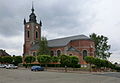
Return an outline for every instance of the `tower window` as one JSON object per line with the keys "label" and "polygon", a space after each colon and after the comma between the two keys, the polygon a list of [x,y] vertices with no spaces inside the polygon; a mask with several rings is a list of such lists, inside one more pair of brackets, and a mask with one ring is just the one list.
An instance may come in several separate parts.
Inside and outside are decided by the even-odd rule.
{"label": "tower window", "polygon": [[38,32],[36,30],[36,38],[38,38]]}
{"label": "tower window", "polygon": [[87,51],[85,50],[83,50],[83,60],[87,55]]}
{"label": "tower window", "polygon": [[27,32],[27,36],[29,39],[30,35],[30,32],[28,30]]}

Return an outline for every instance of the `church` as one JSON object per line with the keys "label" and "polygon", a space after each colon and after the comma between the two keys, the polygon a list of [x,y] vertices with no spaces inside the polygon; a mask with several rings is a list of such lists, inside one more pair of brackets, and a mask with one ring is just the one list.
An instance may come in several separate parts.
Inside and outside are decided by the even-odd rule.
{"label": "church", "polygon": [[[84,60],[84,57],[87,56],[94,56],[95,49],[94,44],[94,42],[88,37],[84,35],[76,35],[74,36],[73,36],[61,38],[50,40],[48,40],[48,46],[50,50],[50,56],[58,56],[62,54],[65,54],[71,56],[76,56],[78,57],[80,62],[78,62],[82,65],[86,64]],[[29,16],[29,21],[27,22],[25,18],[24,21],[24,41],[23,52],[23,56],[28,55],[36,56],[37,51],[39,47],[39,45],[37,41],[41,39],[41,31],[42,23],[40,19],[39,23],[37,22],[35,13],[34,12],[34,8],[32,5],[31,14]]]}

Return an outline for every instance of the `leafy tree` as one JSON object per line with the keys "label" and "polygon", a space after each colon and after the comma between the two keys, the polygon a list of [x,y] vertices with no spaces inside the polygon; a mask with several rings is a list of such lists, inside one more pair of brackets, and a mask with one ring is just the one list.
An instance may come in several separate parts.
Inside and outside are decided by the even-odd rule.
{"label": "leafy tree", "polygon": [[15,65],[19,65],[17,64],[22,63],[22,57],[20,56],[14,56],[13,59]]}
{"label": "leafy tree", "polygon": [[120,66],[118,69],[118,66],[117,68],[115,64],[113,64],[107,60],[102,59],[94,57],[88,56],[86,56],[85,59],[86,62],[90,64],[94,64],[99,70],[101,67],[107,68],[116,69],[114,70],[120,71],[119,69],[120,69]]}
{"label": "leafy tree", "polygon": [[117,65],[119,63],[116,62],[113,64]]}
{"label": "leafy tree", "polygon": [[56,63],[59,62],[59,57],[57,56],[52,56],[51,59],[54,64],[55,62],[55,66],[56,68]]}
{"label": "leafy tree", "polygon": [[94,58],[94,63],[99,69],[101,66],[101,59],[97,58]]}
{"label": "leafy tree", "polygon": [[52,62],[56,63],[59,62],[59,57],[57,56],[52,56]]}
{"label": "leafy tree", "polygon": [[94,63],[95,58],[91,56],[86,56],[84,59],[86,62],[90,64],[90,73],[91,71],[91,67],[92,69],[91,65],[95,63],[95,61]]}
{"label": "leafy tree", "polygon": [[2,61],[2,57],[0,57],[0,64]]}
{"label": "leafy tree", "polygon": [[86,56],[84,59],[87,63],[92,64],[94,63],[94,57],[90,56]]}
{"label": "leafy tree", "polygon": [[24,60],[26,63],[30,63],[30,64],[36,60],[37,59],[33,56],[26,56]]}
{"label": "leafy tree", "polygon": [[101,67],[105,67],[109,68],[110,66],[109,67],[110,62],[106,60],[101,60]]}
{"label": "leafy tree", "polygon": [[95,53],[96,57],[103,59],[106,59],[110,57],[111,53],[109,52],[110,46],[109,44],[108,46],[108,38],[102,35],[98,35],[94,33],[90,35],[91,40],[93,40],[95,44]]}
{"label": "leafy tree", "polygon": [[0,63],[3,63],[3,59],[4,58],[0,57]]}
{"label": "leafy tree", "polygon": [[44,64],[45,64],[46,70],[47,68],[47,64],[51,62],[51,56],[47,55],[39,55],[37,58],[38,62]]}
{"label": "leafy tree", "polygon": [[74,56],[69,56],[70,58],[69,57],[70,61],[70,65],[74,68],[77,63],[78,65],[79,60],[78,57]]}
{"label": "leafy tree", "polygon": [[46,37],[42,37],[40,41],[39,42],[39,48],[37,54],[38,55],[49,55],[50,53],[48,46],[48,43]]}
{"label": "leafy tree", "polygon": [[69,66],[70,64],[70,57],[66,55],[61,55],[60,58],[60,62],[62,65],[63,66]]}
{"label": "leafy tree", "polygon": [[4,57],[1,56],[0,59],[0,63],[4,63]]}
{"label": "leafy tree", "polygon": [[9,56],[4,56],[3,59],[4,64],[5,63],[10,63],[8,64],[13,63],[13,57]]}

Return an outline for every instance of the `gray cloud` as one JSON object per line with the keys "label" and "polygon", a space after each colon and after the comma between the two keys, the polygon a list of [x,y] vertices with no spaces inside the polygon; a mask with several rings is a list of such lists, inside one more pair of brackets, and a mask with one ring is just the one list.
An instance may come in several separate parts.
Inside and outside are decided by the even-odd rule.
{"label": "gray cloud", "polygon": [[[82,33],[89,28],[89,24],[91,23],[94,18],[93,19],[93,15],[89,15],[89,11],[85,9],[87,9],[87,7],[86,7],[83,9],[84,6],[88,4],[88,1],[84,2],[86,1],[80,0],[82,1],[77,0],[73,1],[67,0],[66,1],[60,0],[62,1],[57,1],[48,5],[46,5],[41,2],[40,6],[38,6],[36,10],[41,10],[39,11],[35,11],[39,13],[40,13],[40,17],[42,17],[43,21],[43,29],[47,30],[50,33],[56,33],[60,35],[69,35],[80,34]],[[86,10],[86,12],[82,12],[85,10]],[[84,16],[86,15],[87,17]],[[46,1],[48,0],[44,0]],[[77,34],[76,32],[77,30]],[[49,35],[48,36],[49,38]]]}

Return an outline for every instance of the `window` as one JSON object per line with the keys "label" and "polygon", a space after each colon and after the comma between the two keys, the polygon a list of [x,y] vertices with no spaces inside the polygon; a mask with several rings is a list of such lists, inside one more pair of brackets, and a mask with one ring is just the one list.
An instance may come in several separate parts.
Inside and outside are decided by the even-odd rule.
{"label": "window", "polygon": [[60,56],[61,55],[61,51],[59,49],[57,52],[57,56]]}
{"label": "window", "polygon": [[38,38],[38,32],[36,30],[36,38]]}
{"label": "window", "polygon": [[37,53],[33,52],[33,56],[37,55],[35,54]]}
{"label": "window", "polygon": [[85,50],[83,50],[83,60],[87,55],[87,51]]}
{"label": "window", "polygon": [[69,56],[72,56],[72,54],[69,54]]}
{"label": "window", "polygon": [[51,51],[50,54],[52,56],[54,56],[54,51]]}
{"label": "window", "polygon": [[27,32],[27,36],[29,39],[30,35],[30,32],[28,30]]}

